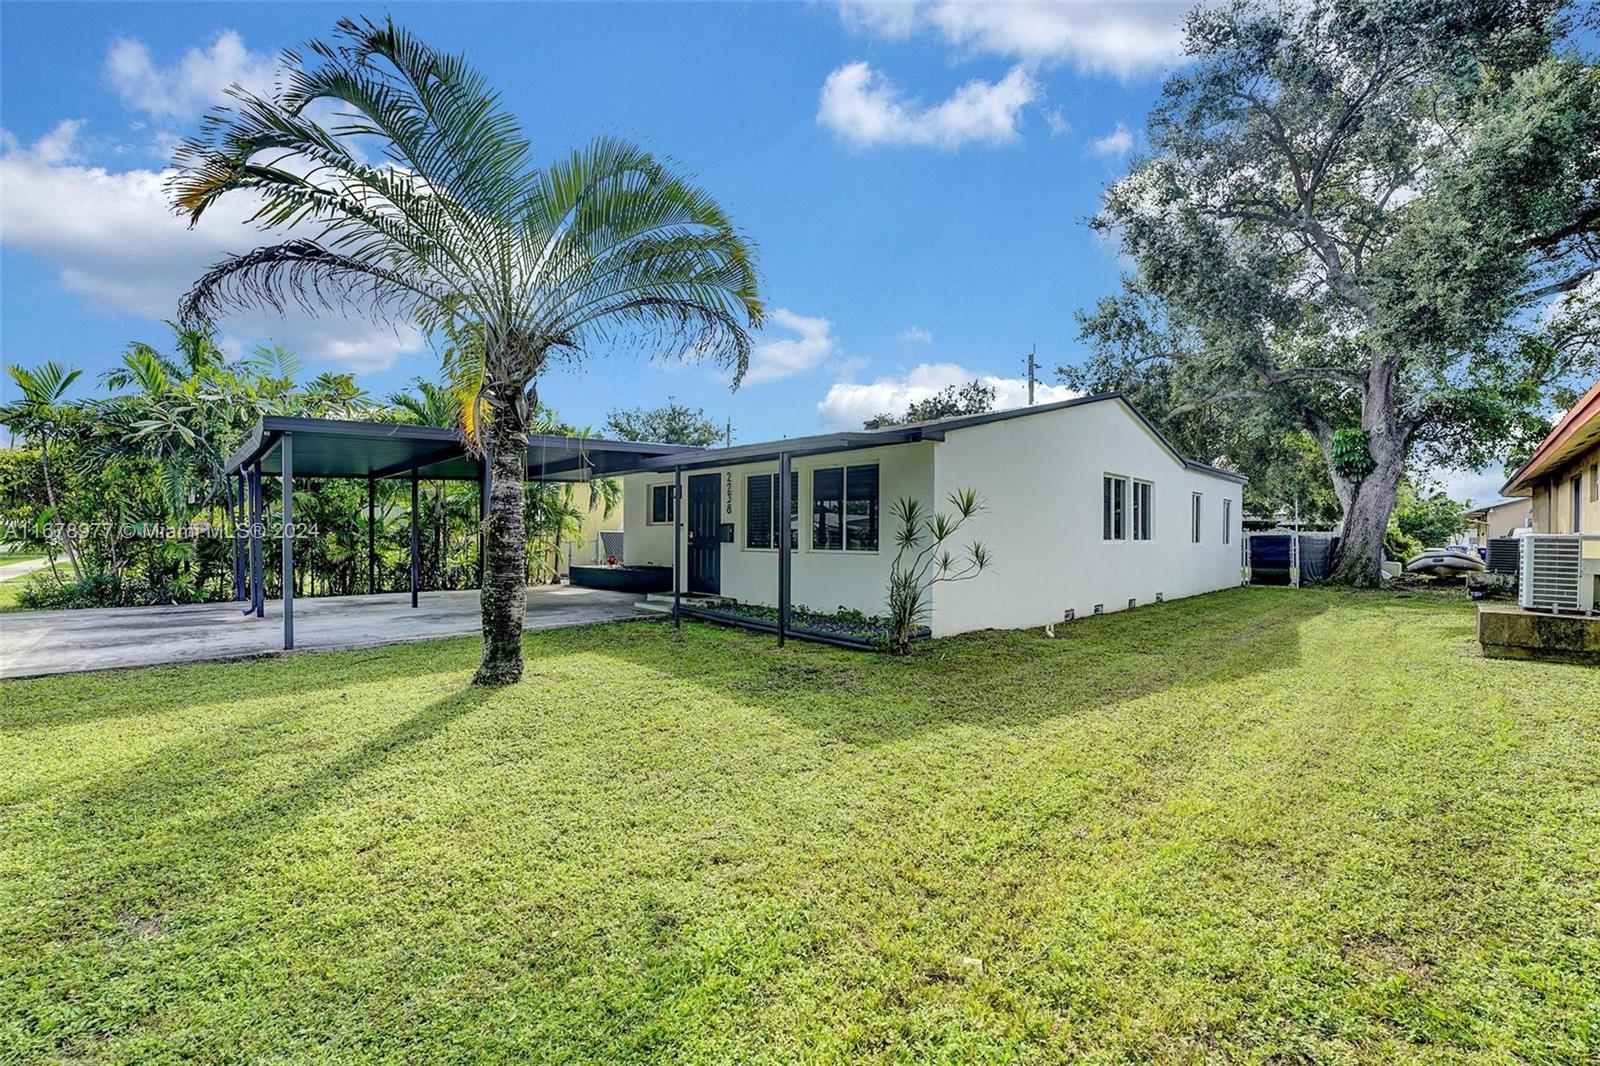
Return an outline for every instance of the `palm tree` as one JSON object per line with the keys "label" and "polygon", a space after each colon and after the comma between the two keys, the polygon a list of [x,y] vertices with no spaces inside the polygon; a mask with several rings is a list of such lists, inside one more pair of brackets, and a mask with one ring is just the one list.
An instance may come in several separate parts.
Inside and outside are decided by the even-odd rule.
{"label": "palm tree", "polygon": [[52,441],[60,438],[77,417],[76,409],[62,402],[67,392],[83,371],[76,369],[69,369],[53,360],[34,368],[12,365],[7,368],[20,393],[18,398],[0,407],[0,424],[39,445],[43,480],[52,521],[61,525],[63,546],[76,579],[82,581],[84,574],[70,535],[71,522],[63,522],[55,494],[50,464],[50,448]]}
{"label": "palm tree", "polygon": [[[181,146],[169,190],[175,209],[194,223],[220,198],[239,191],[257,198],[256,223],[293,231],[279,243],[223,259],[200,278],[182,303],[182,318],[197,323],[235,306],[344,308],[359,303],[379,317],[408,320],[431,332],[453,315],[470,320],[482,338],[484,362],[473,400],[472,438],[489,449],[494,473],[482,608],[485,642],[477,682],[504,685],[522,676],[525,449],[538,376],[552,358],[581,359],[596,344],[652,340],[673,355],[716,360],[742,378],[762,312],[751,246],[709,194],[645,151],[621,140],[603,138],[547,167],[537,168],[516,120],[464,58],[438,52],[392,22],[344,19],[331,39],[285,55],[282,79],[270,98],[231,87],[232,104],[209,113],[198,135]],[[318,103],[335,104],[339,116],[324,125],[311,116]]]}

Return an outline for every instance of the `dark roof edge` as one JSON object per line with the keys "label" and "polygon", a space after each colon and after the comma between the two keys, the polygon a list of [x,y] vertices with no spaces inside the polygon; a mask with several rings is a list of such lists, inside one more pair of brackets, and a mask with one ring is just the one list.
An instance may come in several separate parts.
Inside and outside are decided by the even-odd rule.
{"label": "dark roof edge", "polygon": [[[768,461],[783,452],[797,453],[837,451],[944,439],[947,433],[961,429],[1114,400],[1134,416],[1181,465],[1193,471],[1240,484],[1247,484],[1248,478],[1243,475],[1189,459],[1180,452],[1152,421],[1130,403],[1122,393],[1114,391],[1044,404],[900,425],[878,430],[845,431],[706,450],[694,459],[697,466],[715,466]],[[646,462],[638,473],[669,471],[680,464],[665,457]]]}
{"label": "dark roof edge", "polygon": [[[261,418],[248,436],[228,459],[223,473],[230,474],[269,452],[282,434],[288,432],[351,437],[397,437],[415,441],[466,444],[463,435],[458,429],[420,425],[412,423],[340,419],[326,419],[297,416],[268,415]],[[633,441],[618,441],[594,436],[551,434],[530,434],[528,447],[566,445],[585,447],[600,446],[613,451],[675,454],[705,451],[697,446]]]}

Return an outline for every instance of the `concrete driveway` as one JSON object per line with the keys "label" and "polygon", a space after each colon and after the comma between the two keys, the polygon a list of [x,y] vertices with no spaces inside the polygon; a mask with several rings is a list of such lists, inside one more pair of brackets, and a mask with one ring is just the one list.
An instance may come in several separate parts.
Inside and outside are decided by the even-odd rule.
{"label": "concrete driveway", "polygon": [[[282,653],[281,602],[268,601],[264,619],[242,614],[242,603],[215,603],[158,607],[0,613],[0,677],[22,677],[126,667],[203,661]],[[408,593],[295,599],[295,650],[353,648],[481,633],[478,591],[423,592],[414,610]],[[646,617],[634,607],[642,596],[567,586],[542,586],[529,589],[526,631]]]}

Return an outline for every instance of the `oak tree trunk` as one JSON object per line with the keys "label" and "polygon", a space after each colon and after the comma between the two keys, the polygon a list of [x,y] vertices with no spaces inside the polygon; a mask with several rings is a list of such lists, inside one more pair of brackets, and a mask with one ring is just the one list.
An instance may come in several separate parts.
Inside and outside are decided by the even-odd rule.
{"label": "oak tree trunk", "polygon": [[1334,567],[1329,577],[1331,583],[1361,588],[1376,588],[1382,584],[1381,567],[1384,557],[1384,542],[1390,517],[1395,506],[1404,466],[1405,446],[1403,431],[1389,418],[1386,393],[1377,397],[1368,396],[1368,412],[1376,410],[1377,416],[1364,419],[1372,468],[1358,481],[1349,481],[1336,471],[1332,474],[1336,492],[1343,504],[1344,518]]}
{"label": "oak tree trunk", "polygon": [[1388,461],[1379,460],[1372,471],[1358,484],[1351,486],[1350,500],[1346,506],[1335,566],[1329,578],[1330,582],[1361,588],[1374,588],[1381,584],[1381,564],[1384,558],[1384,541],[1390,516],[1395,505],[1402,463],[1396,458]]}
{"label": "oak tree trunk", "polygon": [[512,404],[497,406],[489,423],[489,436],[492,446],[492,481],[486,520],[484,573],[481,594],[481,611],[484,642],[482,661],[473,683],[483,685],[504,685],[518,682],[523,672],[522,638],[526,601],[525,574],[525,489],[527,430]]}

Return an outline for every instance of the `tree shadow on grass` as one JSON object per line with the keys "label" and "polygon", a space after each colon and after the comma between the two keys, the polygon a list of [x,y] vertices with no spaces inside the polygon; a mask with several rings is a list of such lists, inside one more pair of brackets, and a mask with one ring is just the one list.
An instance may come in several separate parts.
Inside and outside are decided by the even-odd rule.
{"label": "tree shadow on grass", "polygon": [[[98,900],[100,906],[182,908],[226,885],[238,867],[275,837],[316,814],[353,784],[495,698],[495,691],[465,687],[448,694],[296,776],[267,780],[249,773],[258,760],[280,755],[302,735],[295,727],[301,708],[281,705],[270,712],[187,742],[165,746],[144,760],[88,787],[65,804],[51,804],[48,794],[21,798],[12,811],[31,800],[45,807],[35,815],[48,824],[56,857],[50,864],[55,879],[40,888],[62,900]],[[82,863],[62,862],[61,854],[84,856]]]}
{"label": "tree shadow on grass", "polygon": [[474,669],[481,651],[481,638],[468,636],[337,651],[308,651],[208,663],[163,665],[0,681],[0,737],[106,720],[153,717],[200,707],[273,697],[312,696],[335,688],[404,681],[412,684],[430,676]]}
{"label": "tree shadow on grass", "polygon": [[1252,675],[1293,668],[1316,649],[1304,648],[1300,628],[1335,605],[1326,596],[1237,590],[1087,619],[1059,627],[1054,640],[1037,630],[975,633],[930,642],[903,659],[794,642],[780,651],[773,636],[687,623],[681,641],[637,640],[628,634],[595,644],[594,651],[776,713],[852,746],[874,746],[953,726],[1012,728],[1063,715],[1078,714],[1152,695],[1236,681]]}

